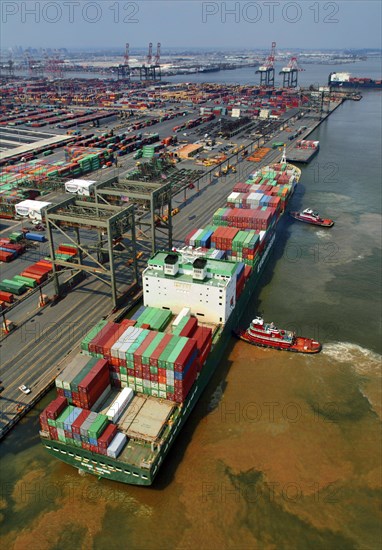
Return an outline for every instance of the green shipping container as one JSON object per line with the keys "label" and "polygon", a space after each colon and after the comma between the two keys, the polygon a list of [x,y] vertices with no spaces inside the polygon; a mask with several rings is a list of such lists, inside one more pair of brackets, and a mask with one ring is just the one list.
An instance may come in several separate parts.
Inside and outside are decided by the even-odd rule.
{"label": "green shipping container", "polygon": [[35,288],[37,285],[37,281],[34,279],[19,275],[16,275],[12,278],[17,281],[18,281],[22,284],[24,284],[28,287],[31,288]]}
{"label": "green shipping container", "polygon": [[168,357],[166,363],[166,368],[172,370],[174,369],[174,363],[181,352],[185,346],[188,340],[188,338],[184,337],[179,337],[179,341],[176,344],[173,350]]}
{"label": "green shipping container", "polygon": [[57,429],[58,428],[64,429],[64,423],[66,419],[73,411],[75,407],[71,405],[69,405],[59,416],[56,420]]}
{"label": "green shipping container", "polygon": [[[142,332],[138,337],[134,343],[128,348],[126,355],[127,360],[130,362],[130,365],[134,366],[133,362],[134,360],[134,353],[141,345],[145,340],[150,333],[150,331],[146,329],[142,331]],[[127,374],[127,370],[126,373],[124,374]],[[121,371],[122,373],[122,368]]]}
{"label": "green shipping container", "polygon": [[98,358],[94,357],[89,358],[89,360],[83,368],[74,378],[70,383],[70,388],[72,392],[78,392],[78,386],[79,384],[96,364],[98,360]]}
{"label": "green shipping container", "polygon": [[142,364],[148,365],[149,364],[149,360],[151,355],[162,340],[163,339],[165,335],[162,333],[158,333],[148,347],[146,349],[142,355]]}
{"label": "green shipping container", "polygon": [[177,344],[179,340],[179,337],[175,336],[173,336],[171,340],[168,343],[165,349],[160,356],[158,360],[158,367],[161,368],[166,368],[166,366],[168,358],[174,349]]}
{"label": "green shipping container", "polygon": [[27,288],[25,285],[26,284],[18,283],[15,281],[4,279],[0,284],[0,290],[1,290],[13,293],[17,295],[20,295],[26,292]]}
{"label": "green shipping container", "polygon": [[103,414],[99,414],[96,419],[91,425],[88,431],[88,437],[91,438],[98,439],[98,438],[102,433],[106,427],[109,421],[107,416]]}

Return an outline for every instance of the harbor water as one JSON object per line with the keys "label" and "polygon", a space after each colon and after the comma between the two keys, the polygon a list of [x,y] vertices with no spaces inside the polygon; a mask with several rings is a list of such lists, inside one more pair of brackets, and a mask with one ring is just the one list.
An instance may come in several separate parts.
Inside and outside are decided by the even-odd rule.
{"label": "harbor water", "polygon": [[257,348],[231,338],[225,358],[166,459],[152,488],[140,488],[85,476],[46,453],[38,438],[38,413],[54,395],[47,396],[0,445],[1,471],[1,493],[0,506],[2,547],[17,550],[80,548],[98,550],[124,548],[139,550],[178,548],[231,549],[373,549],[380,546],[380,426],[381,414],[380,353],[380,316],[381,266],[380,261],[381,205],[381,92],[364,92],[362,102],[345,102],[309,137],[320,140],[320,151],[311,164],[303,168],[301,182],[289,206],[293,210],[310,206],[336,222],[332,229],[317,228],[286,219],[272,255],[241,321],[244,327],[257,313],[280,326],[320,340],[324,347],[318,356],[306,356]]}

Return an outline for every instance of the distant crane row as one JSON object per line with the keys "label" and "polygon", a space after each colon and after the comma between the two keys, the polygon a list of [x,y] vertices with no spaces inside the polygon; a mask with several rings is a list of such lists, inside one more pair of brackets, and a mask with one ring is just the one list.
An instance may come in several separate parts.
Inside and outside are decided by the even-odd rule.
{"label": "distant crane row", "polygon": [[129,80],[132,75],[139,74],[140,80],[145,81],[156,81],[161,79],[160,63],[161,49],[161,43],[158,42],[155,56],[153,56],[153,43],[150,41],[146,60],[146,64],[145,62],[141,65],[137,67],[130,67],[129,43],[126,43],[123,65],[119,65],[117,69],[118,77],[119,80]]}
{"label": "distant crane row", "polygon": [[[269,87],[274,87],[274,83],[275,71],[274,66],[275,58],[276,42],[272,42],[270,54],[266,57],[263,63],[256,72],[256,74],[260,74],[260,86]],[[288,88],[293,88],[298,86],[298,72],[305,70],[299,66],[296,56],[292,56],[289,61],[288,65],[279,72],[279,75],[283,75],[283,82],[282,86]]]}

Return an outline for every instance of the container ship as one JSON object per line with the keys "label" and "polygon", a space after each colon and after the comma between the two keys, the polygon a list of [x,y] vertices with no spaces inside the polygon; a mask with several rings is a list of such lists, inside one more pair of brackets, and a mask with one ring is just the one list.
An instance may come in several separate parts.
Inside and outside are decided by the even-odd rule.
{"label": "container ship", "polygon": [[374,80],[370,78],[360,77],[352,77],[350,73],[343,72],[339,73],[335,72],[329,73],[328,85],[331,87],[353,88],[357,89],[361,88],[382,89],[382,79]]}
{"label": "container ship", "polygon": [[142,274],[143,303],[134,309],[119,323],[101,320],[83,339],[78,353],[56,378],[57,397],[40,414],[40,436],[43,444],[50,454],[80,470],[115,481],[139,485],[151,485],[172,445],[221,360],[226,346],[253,292],[276,239],[284,212],[302,172],[286,161],[285,152],[280,162],[257,170],[245,183],[237,183],[227,200],[227,207],[216,210],[210,225],[193,229],[186,237],[183,248],[158,252],[150,258]]}

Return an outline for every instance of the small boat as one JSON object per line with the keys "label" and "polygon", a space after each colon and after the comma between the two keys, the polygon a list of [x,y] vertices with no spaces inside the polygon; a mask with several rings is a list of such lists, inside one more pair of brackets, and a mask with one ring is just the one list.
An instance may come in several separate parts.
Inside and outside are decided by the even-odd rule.
{"label": "small boat", "polygon": [[256,317],[251,323],[248,329],[235,331],[237,337],[253,345],[287,351],[301,353],[307,353],[311,354],[320,352],[322,348],[321,344],[313,339],[296,336],[294,332],[290,331],[280,330],[272,323],[265,323],[262,317]]}
{"label": "small boat", "polygon": [[308,208],[300,212],[290,212],[290,216],[299,221],[323,227],[331,227],[334,225],[334,221],[329,219],[324,219],[320,217],[318,213]]}

